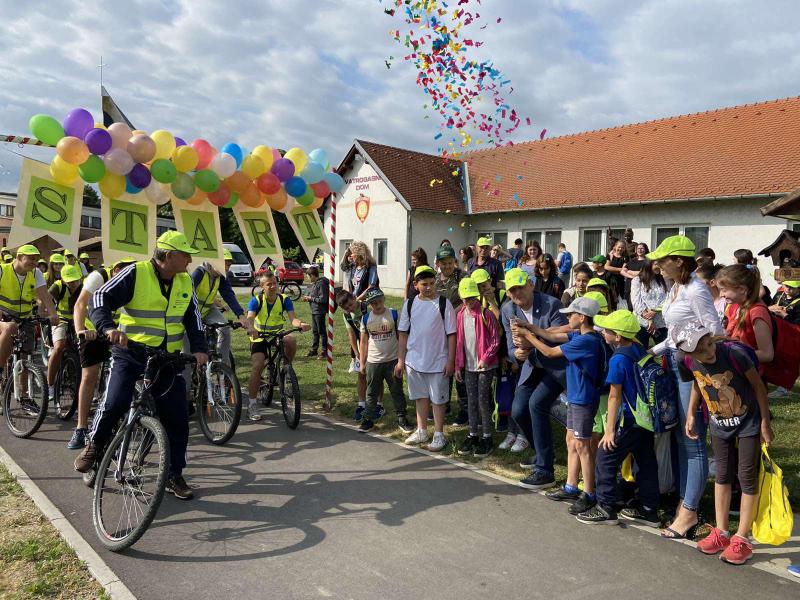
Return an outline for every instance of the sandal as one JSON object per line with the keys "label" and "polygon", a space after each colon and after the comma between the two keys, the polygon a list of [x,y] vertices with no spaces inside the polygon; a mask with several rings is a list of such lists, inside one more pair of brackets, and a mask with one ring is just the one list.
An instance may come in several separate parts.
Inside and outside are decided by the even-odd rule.
{"label": "sandal", "polygon": [[685,540],[693,541],[700,523],[699,522],[692,526],[683,535],[670,527],[666,527],[660,534],[662,538],[667,539],[678,540],[687,539]]}

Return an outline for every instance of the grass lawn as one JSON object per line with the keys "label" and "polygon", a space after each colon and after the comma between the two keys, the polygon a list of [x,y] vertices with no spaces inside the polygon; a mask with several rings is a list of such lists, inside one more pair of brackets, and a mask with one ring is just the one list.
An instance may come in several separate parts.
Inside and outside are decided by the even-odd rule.
{"label": "grass lawn", "polygon": [[[770,401],[775,418],[773,424],[776,440],[770,453],[772,457],[782,468],[795,510],[800,510],[800,389],[796,387],[788,398]],[[347,372],[350,360],[349,344],[342,315],[337,311],[335,316],[334,353],[334,391],[336,400],[333,413],[346,419],[351,418],[357,404],[357,377]],[[312,337],[310,333],[298,335],[298,354],[294,364],[306,407],[313,406],[318,410],[324,409],[325,373],[326,362],[304,357],[310,348]],[[480,463],[485,469],[513,478],[520,478],[525,474],[519,466],[520,458],[526,458],[533,452],[529,449],[521,455],[513,455],[509,452],[497,451],[483,460],[457,456],[454,450],[467,434],[467,426],[455,426],[451,424],[446,427],[446,434],[453,444],[448,445],[444,452],[466,462]],[[239,330],[234,332],[233,345],[238,375],[245,390],[250,371],[249,345],[245,334]],[[563,481],[566,477],[566,450],[564,440],[564,428],[554,424],[556,460],[556,480]],[[390,400],[386,403],[387,413],[376,425],[373,431],[389,435],[398,440],[406,436],[397,428]],[[311,322],[308,303],[296,302],[296,314],[305,322]],[[709,485],[704,504],[707,515],[713,515],[713,485]],[[397,297],[387,297],[387,306],[400,309],[403,301]],[[502,441],[506,434],[495,434],[495,443]],[[414,409],[409,404],[409,416],[413,421]],[[250,297],[240,296],[243,306]],[[452,401],[455,407],[455,392]]]}
{"label": "grass lawn", "polygon": [[41,513],[4,466],[0,465],[0,597],[12,599],[44,598],[63,599],[79,599],[110,598],[105,591],[94,579],[86,567]]}

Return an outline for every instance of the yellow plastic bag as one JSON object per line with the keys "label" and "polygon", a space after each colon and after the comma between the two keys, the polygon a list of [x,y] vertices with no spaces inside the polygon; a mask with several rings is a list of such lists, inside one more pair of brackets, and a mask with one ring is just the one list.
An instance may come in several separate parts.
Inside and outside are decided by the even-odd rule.
{"label": "yellow plastic bag", "polygon": [[753,537],[760,543],[778,546],[784,543],[791,537],[793,527],[793,514],[789,501],[789,494],[782,477],[782,470],[770,459],[766,445],[762,443],[762,452],[759,479],[759,495],[757,511],[752,530]]}

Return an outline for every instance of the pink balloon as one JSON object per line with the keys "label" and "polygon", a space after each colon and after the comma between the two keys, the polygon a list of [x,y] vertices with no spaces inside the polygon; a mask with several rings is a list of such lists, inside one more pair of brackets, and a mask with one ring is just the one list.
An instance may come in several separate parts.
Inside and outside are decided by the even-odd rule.
{"label": "pink balloon", "polygon": [[278,149],[273,148],[272,151],[273,159],[273,163],[276,161],[281,159],[282,157]]}
{"label": "pink balloon", "polygon": [[113,174],[122,175],[128,174],[133,168],[135,163],[132,157],[127,151],[117,148],[113,148],[108,152],[106,153],[103,159],[107,170]]}
{"label": "pink balloon", "polygon": [[131,137],[127,145],[127,151],[136,162],[141,163],[147,163],[154,157],[156,150],[156,144],[148,135],[138,134]]}
{"label": "pink balloon", "polygon": [[131,130],[125,123],[117,122],[108,127],[108,131],[112,138],[112,148],[126,150],[127,146],[132,134]]}
{"label": "pink balloon", "polygon": [[207,168],[213,159],[217,152],[205,139],[196,139],[191,144],[197,153],[199,161],[195,169],[200,170]]}

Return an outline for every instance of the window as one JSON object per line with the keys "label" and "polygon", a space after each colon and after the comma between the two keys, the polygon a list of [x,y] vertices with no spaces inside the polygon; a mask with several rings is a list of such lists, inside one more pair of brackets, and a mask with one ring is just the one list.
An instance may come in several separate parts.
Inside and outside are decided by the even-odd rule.
{"label": "window", "polygon": [[478,237],[487,237],[492,241],[492,245],[500,244],[505,250],[507,248],[508,238],[508,232],[489,232],[485,231],[483,232],[478,232]]}
{"label": "window", "polygon": [[0,216],[13,217],[14,215],[14,206],[12,205],[0,205]]}
{"label": "window", "polygon": [[791,224],[791,229],[796,232],[800,232],[800,222],[795,222]]}
{"label": "window", "polygon": [[169,226],[157,225],[157,236],[159,236],[168,231],[172,229]]}
{"label": "window", "polygon": [[667,227],[663,228],[657,228],[656,233],[656,238],[655,245],[656,247],[660,244],[667,238],[675,235],[679,235],[680,232],[679,227]]}
{"label": "window", "polygon": [[388,239],[375,239],[373,243],[374,244],[373,251],[373,255],[375,259],[378,266],[386,266],[388,263]]}
{"label": "window", "polygon": [[545,235],[544,252],[551,254],[555,258],[558,252],[558,246],[561,241],[561,231],[546,231]]}
{"label": "window", "polygon": [[[346,251],[354,240],[350,239],[342,239],[339,243],[339,252],[337,257],[337,268],[343,259]],[[343,271],[340,270],[340,275],[343,282],[347,281],[347,274]]]}
{"label": "window", "polygon": [[525,245],[526,249],[533,241],[538,242],[541,246],[541,242],[542,232],[540,231],[526,231],[524,234]]}
{"label": "window", "polygon": [[690,239],[695,245],[698,250],[702,248],[708,247],[709,233],[709,226],[701,225],[687,225],[683,226],[676,226],[656,227],[655,238],[656,247],[668,237],[676,235],[684,235]]}
{"label": "window", "polygon": [[96,229],[100,229],[101,227],[101,218],[99,217],[91,217],[91,227]]}
{"label": "window", "polygon": [[89,227],[90,225],[90,217],[86,215],[82,215],[81,218],[81,224],[80,222],[81,227]]}
{"label": "window", "polygon": [[603,247],[603,243],[604,231],[601,229],[585,229],[582,233],[582,253],[581,260],[586,260],[598,254],[604,254]]}

